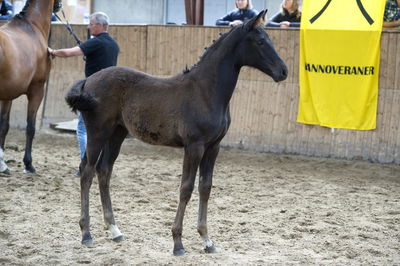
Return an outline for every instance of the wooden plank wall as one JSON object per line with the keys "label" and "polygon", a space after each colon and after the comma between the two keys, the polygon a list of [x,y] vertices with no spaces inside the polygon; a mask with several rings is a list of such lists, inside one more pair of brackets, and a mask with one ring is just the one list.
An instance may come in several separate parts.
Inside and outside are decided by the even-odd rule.
{"label": "wooden plank wall", "polygon": [[[399,91],[400,77],[400,32],[383,32],[381,44],[381,66],[377,123],[377,129],[372,131],[359,131],[340,129],[331,129],[318,126],[300,124],[296,122],[299,97],[298,72],[299,30],[291,30],[269,29],[268,32],[276,47],[289,68],[289,75],[286,81],[279,83],[273,82],[271,78],[254,69],[244,68],[240,75],[236,90],[231,102],[232,125],[222,144],[226,145],[265,152],[287,153],[352,159],[356,158],[385,163],[400,163],[400,136],[399,131],[400,97]],[[171,76],[196,63],[204,51],[204,47],[209,46],[213,39],[219,38],[219,33],[229,30],[228,28],[187,26],[166,26],[112,25],[109,32],[118,42],[121,48],[118,65],[129,66],[159,76]],[[68,87],[73,81],[83,78],[84,61],[78,57],[65,59],[57,58],[54,63],[49,82],[47,94],[42,111],[42,122],[45,127],[51,122],[67,120],[74,117],[64,102],[64,97]],[[51,46],[55,48],[72,47],[74,42],[62,25],[53,25],[52,30]],[[23,103],[14,105],[15,113],[11,118],[21,122],[21,110],[25,108]],[[86,37],[86,25],[74,25],[74,28],[83,41]],[[14,127],[21,124],[13,123]]]}

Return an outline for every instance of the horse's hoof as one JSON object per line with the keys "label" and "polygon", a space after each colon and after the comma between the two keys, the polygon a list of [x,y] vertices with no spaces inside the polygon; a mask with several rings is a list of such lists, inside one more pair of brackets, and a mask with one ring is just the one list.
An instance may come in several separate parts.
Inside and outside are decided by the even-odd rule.
{"label": "horse's hoof", "polygon": [[220,252],[219,251],[219,249],[213,245],[212,246],[206,247],[204,249],[205,253],[211,254],[216,253]]}
{"label": "horse's hoof", "polygon": [[113,237],[113,241],[117,243],[120,242],[124,241],[125,240],[123,235],[119,235],[121,236],[118,236],[114,238]]}
{"label": "horse's hoof", "polygon": [[185,251],[182,247],[181,249],[173,250],[173,255],[176,256],[184,256],[185,255]]}
{"label": "horse's hoof", "polygon": [[93,242],[92,238],[86,238],[88,239],[83,239],[81,242],[81,244],[87,247],[89,247],[93,246]]}
{"label": "horse's hoof", "polygon": [[5,169],[5,170],[0,173],[6,175],[11,175],[11,170],[10,172],[9,168]]}

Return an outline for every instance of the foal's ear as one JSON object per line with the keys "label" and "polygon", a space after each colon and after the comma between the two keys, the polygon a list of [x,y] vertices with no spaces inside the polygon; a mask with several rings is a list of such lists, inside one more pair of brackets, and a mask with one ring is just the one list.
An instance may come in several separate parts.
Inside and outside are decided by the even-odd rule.
{"label": "foal's ear", "polygon": [[245,28],[248,32],[249,31],[255,28],[260,26],[264,26],[266,22],[265,18],[267,13],[268,9],[264,9],[266,10],[262,10],[258,15],[247,22],[246,21]]}

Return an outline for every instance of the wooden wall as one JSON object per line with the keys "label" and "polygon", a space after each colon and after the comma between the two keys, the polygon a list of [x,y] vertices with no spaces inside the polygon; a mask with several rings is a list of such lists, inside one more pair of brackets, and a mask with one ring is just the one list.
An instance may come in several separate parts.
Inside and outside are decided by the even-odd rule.
{"label": "wooden wall", "polygon": [[[254,69],[244,68],[240,75],[236,90],[231,103],[232,125],[222,144],[226,145],[265,152],[289,153],[352,159],[357,158],[385,163],[400,163],[400,136],[399,131],[400,97],[399,91],[400,77],[400,32],[383,32],[381,44],[381,66],[377,125],[377,129],[372,131],[359,131],[340,129],[333,130],[318,126],[301,124],[296,122],[299,97],[298,72],[299,31],[294,29],[284,30],[269,28],[268,32],[277,49],[289,67],[289,75],[286,81],[279,83],[274,83],[271,78]],[[110,33],[118,42],[121,48],[118,65],[129,66],[159,76],[170,76],[197,62],[204,51],[204,47],[209,46],[213,39],[219,38],[219,33],[229,30],[229,28],[185,26],[149,26],[115,25],[110,27]],[[84,63],[81,57],[63,59],[59,58],[54,60],[45,101],[38,121],[46,127],[51,122],[68,120],[74,117],[63,100],[69,86],[73,81],[84,78]],[[52,48],[63,48],[75,45],[73,39],[61,25],[53,25],[51,44]],[[21,114],[24,122],[24,103],[20,99],[13,108],[15,112],[12,116],[12,126],[21,126]],[[74,25],[74,28],[83,41],[86,37],[86,25]]]}

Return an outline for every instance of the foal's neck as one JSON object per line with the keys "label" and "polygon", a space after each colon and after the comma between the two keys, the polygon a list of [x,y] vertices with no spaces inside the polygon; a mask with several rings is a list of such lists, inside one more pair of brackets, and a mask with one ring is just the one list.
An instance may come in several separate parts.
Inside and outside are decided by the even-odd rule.
{"label": "foal's neck", "polygon": [[238,78],[240,70],[240,66],[235,65],[234,47],[219,47],[219,49],[215,51],[199,63],[194,75],[203,79],[207,80],[207,85],[202,89],[208,90],[213,102],[217,105],[225,109],[227,108],[234,91]]}

